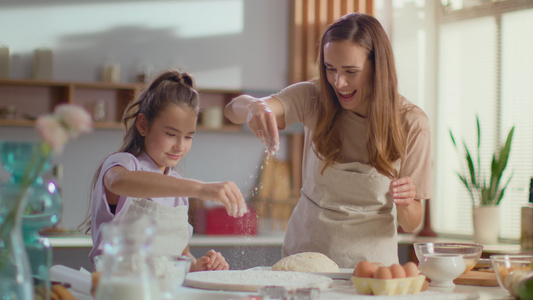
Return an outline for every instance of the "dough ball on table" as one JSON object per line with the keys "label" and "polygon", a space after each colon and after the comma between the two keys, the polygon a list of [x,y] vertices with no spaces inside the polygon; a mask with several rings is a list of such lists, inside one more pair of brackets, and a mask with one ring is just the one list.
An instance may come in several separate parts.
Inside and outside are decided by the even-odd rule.
{"label": "dough ball on table", "polygon": [[313,252],[304,252],[302,253],[294,254],[283,258],[275,264],[273,265],[272,270],[275,271],[289,271],[310,272],[333,273],[338,273],[339,269],[338,265],[332,260],[325,255],[321,253]]}

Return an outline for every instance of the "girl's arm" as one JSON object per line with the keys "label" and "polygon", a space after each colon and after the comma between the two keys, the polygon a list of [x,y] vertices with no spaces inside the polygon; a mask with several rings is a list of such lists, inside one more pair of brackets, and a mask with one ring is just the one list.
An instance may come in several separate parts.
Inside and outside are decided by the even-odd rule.
{"label": "girl's arm", "polygon": [[277,99],[272,97],[262,98],[257,98],[247,95],[242,95],[235,98],[225,107],[224,115],[234,123],[239,124],[247,123],[250,128],[263,143],[271,153],[276,152],[279,147],[279,134],[278,130],[285,128],[285,117],[284,119],[285,110],[283,104]]}
{"label": "girl's arm", "polygon": [[131,171],[121,166],[116,166],[109,169],[104,176],[104,183],[109,204],[117,204],[119,195],[130,197],[145,198],[168,197],[193,197],[205,200],[209,200],[223,204],[226,208],[228,214],[235,217],[243,215],[248,211],[242,193],[234,182],[219,182],[207,183],[192,179],[178,178],[152,172],[144,171]]}

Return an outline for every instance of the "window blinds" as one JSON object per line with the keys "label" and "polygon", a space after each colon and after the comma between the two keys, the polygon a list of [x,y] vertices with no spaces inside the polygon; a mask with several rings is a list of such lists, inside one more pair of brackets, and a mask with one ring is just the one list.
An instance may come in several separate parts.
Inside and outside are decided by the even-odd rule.
{"label": "window blinds", "polygon": [[492,154],[497,151],[497,146],[503,144],[511,127],[516,126],[509,162],[502,180],[506,180],[512,174],[512,178],[504,198],[501,203],[500,228],[500,238],[518,239],[520,234],[520,207],[527,203],[529,182],[533,174],[533,91],[530,86],[533,82],[533,9],[526,5],[528,1],[509,1],[504,12],[496,5],[484,7],[482,16],[478,16],[471,9],[467,16],[450,21],[446,20],[439,25],[437,116],[437,148],[435,160],[436,172],[434,211],[432,218],[434,230],[441,233],[460,234],[472,234],[471,208],[472,204],[466,189],[455,174],[464,162],[464,156],[458,157],[447,130],[452,129],[457,142],[464,140],[469,147],[471,153],[475,153],[476,141],[476,115],[480,117],[481,131],[481,162],[484,174],[489,179]]}

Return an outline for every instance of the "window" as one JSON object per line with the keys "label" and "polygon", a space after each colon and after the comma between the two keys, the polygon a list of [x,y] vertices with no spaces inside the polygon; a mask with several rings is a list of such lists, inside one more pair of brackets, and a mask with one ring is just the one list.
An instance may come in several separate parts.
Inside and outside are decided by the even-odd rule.
{"label": "window", "polygon": [[479,116],[481,128],[481,163],[485,173],[490,177],[490,163],[497,146],[503,144],[511,127],[516,126],[508,165],[502,180],[514,174],[501,203],[500,238],[516,240],[520,237],[520,207],[525,205],[528,201],[530,179],[533,175],[533,92],[531,86],[533,82],[533,0],[477,1],[442,1],[442,6],[432,0],[394,0],[391,37],[398,69],[400,93],[425,110],[433,125],[432,129],[435,164],[435,192],[431,204],[431,217],[432,229],[440,234],[469,236],[473,234],[472,221],[472,204],[467,191],[456,175],[464,158],[457,155],[450,138],[449,129],[453,131],[456,141],[464,139],[471,150],[475,149],[477,137],[476,115]]}
{"label": "window", "polygon": [[451,16],[444,15],[439,26],[438,66],[437,77],[438,87],[437,98],[436,155],[435,210],[432,216],[434,230],[443,233],[472,235],[471,209],[472,203],[465,188],[456,175],[464,158],[458,156],[453,147],[448,130],[452,130],[457,141],[464,139],[471,151],[475,151],[477,138],[476,115],[479,115],[481,130],[481,159],[482,171],[486,177],[490,177],[490,163],[498,145],[503,144],[511,127],[516,125],[510,156],[510,160],[502,180],[513,176],[501,203],[500,228],[500,238],[518,239],[520,235],[520,207],[527,203],[529,182],[533,174],[533,101],[533,93],[530,88],[533,76],[533,8],[528,8],[524,1],[508,1],[504,11],[498,4],[490,3],[482,8],[478,16],[473,8],[467,14],[460,11]]}
{"label": "window", "polygon": [[462,10],[472,8],[476,9],[475,8],[477,7],[482,6],[489,1],[497,2],[508,1],[506,0],[441,0],[442,7],[443,11],[448,12],[458,10]]}

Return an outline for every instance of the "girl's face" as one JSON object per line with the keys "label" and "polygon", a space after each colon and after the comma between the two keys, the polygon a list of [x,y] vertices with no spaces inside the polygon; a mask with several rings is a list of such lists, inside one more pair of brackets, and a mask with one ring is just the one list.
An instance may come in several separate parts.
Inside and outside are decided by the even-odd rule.
{"label": "girl's face", "polygon": [[170,103],[156,118],[150,127],[146,118],[143,114],[139,115],[137,121],[137,128],[139,132],[144,138],[145,151],[152,159],[164,174],[167,168],[171,168],[177,165],[178,161],[186,155],[191,148],[193,136],[195,133],[197,116],[194,110],[176,105]]}
{"label": "girl's face", "polygon": [[372,89],[373,68],[372,63],[367,59],[368,51],[364,48],[357,44],[349,41],[342,41],[340,42],[329,42],[324,45],[324,62],[328,81],[334,89],[338,99],[342,107],[355,113],[362,116],[366,116],[369,94]]}

